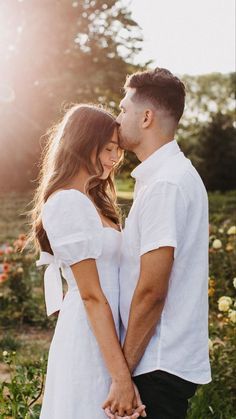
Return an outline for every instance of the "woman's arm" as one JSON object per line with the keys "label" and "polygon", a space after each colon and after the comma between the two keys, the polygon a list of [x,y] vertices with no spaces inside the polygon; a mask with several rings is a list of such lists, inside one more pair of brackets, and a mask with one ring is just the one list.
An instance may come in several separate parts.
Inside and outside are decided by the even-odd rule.
{"label": "woman's arm", "polygon": [[94,259],[87,259],[75,264],[71,266],[74,275],[91,325],[107,367],[112,379],[112,385],[108,397],[102,408],[110,407],[112,412],[118,412],[122,417],[125,413],[131,415],[133,411],[137,406],[137,402],[133,386],[129,369],[120,346],[116,331],[112,313],[108,302],[101,288],[96,263]]}

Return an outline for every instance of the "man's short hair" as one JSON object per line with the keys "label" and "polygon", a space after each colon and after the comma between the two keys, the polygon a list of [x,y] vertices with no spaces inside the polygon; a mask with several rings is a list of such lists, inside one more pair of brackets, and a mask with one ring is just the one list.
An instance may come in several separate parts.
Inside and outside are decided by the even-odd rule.
{"label": "man's short hair", "polygon": [[185,102],[185,87],[179,78],[173,75],[169,70],[162,68],[155,68],[157,69],[134,73],[126,78],[125,89],[131,88],[135,88],[136,91],[132,98],[133,100],[142,102],[149,101],[157,109],[164,109],[178,122],[183,114]]}

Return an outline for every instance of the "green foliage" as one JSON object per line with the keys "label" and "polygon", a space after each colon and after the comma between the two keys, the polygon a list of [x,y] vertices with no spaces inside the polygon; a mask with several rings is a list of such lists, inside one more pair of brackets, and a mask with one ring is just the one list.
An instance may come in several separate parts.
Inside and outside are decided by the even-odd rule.
{"label": "green foliage", "polygon": [[236,343],[235,324],[221,321],[216,317],[214,320],[211,315],[210,332],[212,339],[211,359],[212,375],[213,380],[210,384],[199,387],[195,396],[191,401],[189,410],[188,419],[205,419],[209,418],[220,419],[236,419],[234,401],[234,396],[236,391],[235,378],[235,347]]}
{"label": "green foliage", "polygon": [[235,172],[236,160],[236,147],[234,122],[235,102],[235,73],[225,74],[214,73],[201,76],[185,76],[183,79],[187,86],[187,92],[185,112],[180,125],[177,137],[184,152],[190,159],[201,175],[206,186],[209,191],[216,190],[224,191],[236,188],[236,176]]}
{"label": "green foliage", "polygon": [[0,418],[3,419],[9,417],[20,419],[34,419],[38,418],[41,405],[38,401],[42,394],[45,374],[46,370],[46,358],[41,358],[38,362],[31,364],[18,364],[15,352],[10,353],[4,350],[3,354],[4,358],[4,362],[8,365],[10,373],[10,380],[3,381],[0,385]]}
{"label": "green foliage", "polygon": [[[229,419],[236,418],[234,402],[234,396],[236,391],[235,378],[236,371],[235,356],[236,334],[235,335],[236,309],[236,293],[234,279],[236,275],[236,261],[235,257],[236,247],[236,227],[232,227],[230,219],[222,218],[218,225],[210,224],[209,269],[209,306],[210,310],[209,319],[210,345],[210,353],[212,372],[212,382],[204,386],[200,386],[195,396],[190,403],[190,408],[188,419],[202,418]],[[210,200],[210,208],[212,208],[211,218],[215,219],[213,208],[220,210],[220,205],[217,209],[217,204],[226,203],[226,196],[213,194]],[[234,197],[234,205],[236,197],[232,192],[228,197],[228,203]],[[219,303],[222,299],[226,300],[225,306]],[[228,214],[234,214],[229,205]],[[226,216],[221,213],[221,217]],[[229,233],[234,231],[234,235]]]}
{"label": "green foliage", "polygon": [[220,191],[230,190],[234,188],[236,184],[236,130],[233,126],[233,122],[229,116],[217,113],[209,124],[202,127],[199,133],[198,145],[196,149],[196,154],[198,161],[197,168],[202,178],[205,185],[208,190],[222,190]]}
{"label": "green foliage", "polygon": [[183,120],[187,123],[187,121],[197,125],[201,122],[211,121],[212,116],[218,113],[229,114],[232,118],[234,113],[234,104],[236,85],[235,73],[224,74],[218,73],[213,73],[197,76],[189,76],[187,75],[183,76],[183,80],[186,86],[186,102],[185,115]]}
{"label": "green foliage", "polygon": [[[236,273],[236,261],[235,257],[236,247],[236,227],[232,227],[229,218],[218,225],[210,225],[209,267],[209,317],[210,353],[212,372],[212,381],[209,385],[200,386],[195,397],[191,401],[188,419],[204,418],[227,419],[231,419],[236,418],[234,402],[234,397],[236,390],[235,378],[236,370],[236,360],[235,356],[236,336],[235,332],[236,316],[236,284],[234,280]],[[226,302],[222,306],[222,299]],[[229,233],[234,231],[234,235]]]}

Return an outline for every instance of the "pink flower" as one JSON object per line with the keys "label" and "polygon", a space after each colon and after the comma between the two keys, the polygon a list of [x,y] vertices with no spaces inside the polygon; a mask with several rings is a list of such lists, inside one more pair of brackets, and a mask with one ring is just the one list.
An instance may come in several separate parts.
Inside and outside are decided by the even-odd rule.
{"label": "pink flower", "polygon": [[8,273],[10,270],[10,264],[8,263],[4,263],[3,266],[3,272]]}
{"label": "pink flower", "polygon": [[1,283],[5,282],[8,278],[8,277],[7,273],[4,273],[0,274],[0,283]]}
{"label": "pink flower", "polygon": [[14,250],[12,246],[8,246],[7,248],[6,246],[5,253],[5,254],[9,254],[13,253]]}

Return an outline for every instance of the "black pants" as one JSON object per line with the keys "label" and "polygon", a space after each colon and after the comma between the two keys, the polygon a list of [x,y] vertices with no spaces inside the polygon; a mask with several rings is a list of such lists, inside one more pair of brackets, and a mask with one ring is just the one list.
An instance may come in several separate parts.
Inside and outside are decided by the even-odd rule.
{"label": "black pants", "polygon": [[192,383],[164,371],[158,370],[152,372],[133,377],[133,379],[139,390],[142,401],[146,406],[147,418],[145,419],[182,419],[186,418],[188,406],[188,399],[192,397],[195,393],[197,388],[197,384]]}

